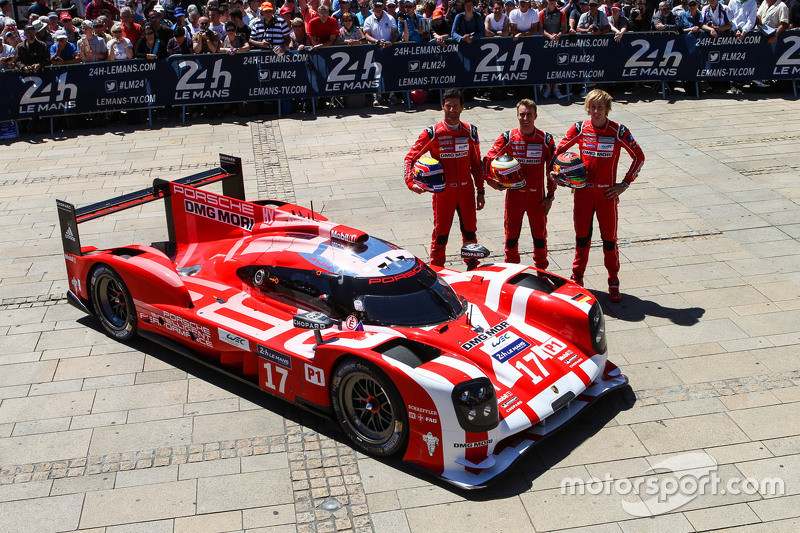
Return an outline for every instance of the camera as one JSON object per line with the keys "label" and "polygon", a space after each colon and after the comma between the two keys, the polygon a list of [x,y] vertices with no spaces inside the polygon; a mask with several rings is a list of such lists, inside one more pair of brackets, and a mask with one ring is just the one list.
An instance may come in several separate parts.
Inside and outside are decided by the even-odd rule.
{"label": "camera", "polygon": [[206,37],[210,39],[213,38],[213,37],[215,33],[213,30],[209,29],[208,29],[204,31]]}
{"label": "camera", "polygon": [[637,8],[635,8],[630,11],[630,15],[632,18],[639,17],[641,14],[641,10]]}
{"label": "camera", "polygon": [[406,13],[402,12],[401,12],[397,14],[397,19],[400,20],[406,20],[408,19],[408,15]]}

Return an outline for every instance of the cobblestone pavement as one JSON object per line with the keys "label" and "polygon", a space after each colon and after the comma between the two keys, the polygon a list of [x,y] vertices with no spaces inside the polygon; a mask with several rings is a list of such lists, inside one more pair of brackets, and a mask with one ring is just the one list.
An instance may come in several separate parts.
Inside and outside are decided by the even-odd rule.
{"label": "cobblestone pavement", "polygon": [[[585,281],[606,308],[611,359],[630,377],[631,389],[606,397],[558,435],[540,444],[491,490],[461,493],[397,463],[379,461],[355,452],[333,422],[311,415],[190,363],[142,340],[124,346],[105,337],[95,323],[68,305],[54,200],[58,198],[82,205],[148,186],[154,177],[173,179],[215,166],[220,152],[243,157],[248,198],[269,197],[314,206],[329,218],[385,238],[427,258],[432,218],[428,197],[408,193],[401,180],[403,155],[423,127],[441,119],[438,109],[357,112],[238,123],[167,125],[155,130],[71,132],[57,139],[25,139],[0,149],[0,458],[0,531],[183,532],[226,531],[292,532],[589,531],[609,532],[726,530],[759,532],[800,530],[800,333],[800,146],[800,123],[785,119],[800,113],[799,102],[778,98],[751,101],[726,99],[616,102],[611,117],[629,126],[649,158],[640,177],[621,200],[620,221],[623,303],[608,303],[601,254],[594,249]],[[152,204],[81,226],[83,242],[101,246],[163,239],[163,208]],[[633,481],[669,482],[671,470],[698,481],[712,474],[725,487],[660,503],[623,489]],[[569,195],[560,189],[548,223],[551,269],[568,274],[573,244]],[[475,102],[462,116],[480,129],[484,152],[500,132],[514,126],[513,100],[495,103]],[[479,220],[479,240],[502,259],[502,195],[490,190]],[[559,135],[584,115],[581,105],[541,104],[536,125]],[[593,482],[601,489],[564,496],[563,480]],[[711,474],[691,462],[698,455],[714,463]],[[728,490],[747,477],[758,490]],[[531,237],[523,234],[520,245],[530,261]],[[781,479],[782,490],[775,492],[762,480]]]}

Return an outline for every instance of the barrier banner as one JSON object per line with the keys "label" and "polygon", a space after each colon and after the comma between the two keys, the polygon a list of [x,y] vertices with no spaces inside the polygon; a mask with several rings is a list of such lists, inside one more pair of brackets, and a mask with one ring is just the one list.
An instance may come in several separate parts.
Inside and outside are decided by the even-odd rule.
{"label": "barrier banner", "polygon": [[537,36],[515,40],[507,38],[484,38],[471,43],[397,43],[385,49],[370,45],[322,48],[311,52],[290,51],[279,56],[270,50],[231,55],[215,54],[175,56],[160,61],[130,60],[51,67],[36,75],[23,75],[13,70],[0,73],[3,91],[0,97],[0,120],[173,106],[317,97],[409,90],[421,88],[525,86],[546,83],[591,83],[648,81],[689,82],[708,80],[768,80],[800,78],[800,31],[787,31],[772,44],[759,32],[749,33],[742,42],[730,34],[712,38],[709,34],[681,35],[670,33],[628,33],[620,43],[611,36],[573,36],[554,41]]}

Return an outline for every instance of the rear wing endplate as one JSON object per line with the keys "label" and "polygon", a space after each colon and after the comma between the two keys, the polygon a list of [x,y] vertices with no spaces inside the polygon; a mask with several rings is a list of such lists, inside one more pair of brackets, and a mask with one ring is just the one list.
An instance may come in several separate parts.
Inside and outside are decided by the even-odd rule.
{"label": "rear wing endplate", "polygon": [[[156,178],[152,187],[76,209],[74,205],[61,200],[56,200],[61,232],[62,244],[64,252],[76,256],[82,256],[78,224],[161,199],[165,199],[169,240],[174,243],[174,232],[170,199],[169,181]],[[200,187],[222,181],[223,195],[245,201],[245,196],[242,163],[240,158],[219,153],[220,167],[175,180],[174,183],[196,187]]]}

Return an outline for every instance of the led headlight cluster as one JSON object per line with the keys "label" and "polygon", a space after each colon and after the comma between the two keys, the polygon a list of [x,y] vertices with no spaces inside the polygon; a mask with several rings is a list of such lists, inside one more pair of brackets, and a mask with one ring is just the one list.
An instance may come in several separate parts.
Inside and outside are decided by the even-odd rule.
{"label": "led headlight cluster", "polygon": [[605,325],[604,315],[599,303],[600,302],[595,302],[589,312],[589,323],[592,346],[596,354],[602,354],[607,351],[607,347]]}
{"label": "led headlight cluster", "polygon": [[457,384],[453,389],[452,398],[459,424],[465,431],[476,432],[484,432],[495,428],[499,423],[499,415],[495,390],[489,378],[482,377]]}

